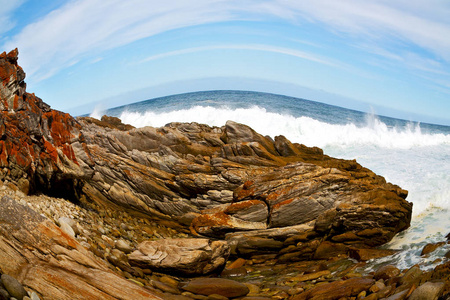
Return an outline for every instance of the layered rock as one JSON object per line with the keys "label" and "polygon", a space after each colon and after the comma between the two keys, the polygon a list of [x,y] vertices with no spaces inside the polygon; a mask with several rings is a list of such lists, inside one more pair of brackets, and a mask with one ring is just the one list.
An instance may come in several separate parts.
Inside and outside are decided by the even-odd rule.
{"label": "layered rock", "polygon": [[68,114],[53,110],[38,97],[26,92],[25,73],[17,63],[18,55],[18,50],[16,49],[7,54],[5,53],[0,54],[0,111],[1,115],[0,122],[0,166],[2,170],[0,174],[1,179],[14,182],[20,189],[26,193],[39,190],[54,194],[65,193],[69,189],[71,195],[74,195],[75,181],[79,179],[88,179],[91,175],[93,165],[81,133],[80,124]]}
{"label": "layered rock", "polygon": [[225,241],[213,241],[206,239],[187,239],[167,239],[155,241],[146,241],[140,244],[137,250],[130,254],[128,258],[131,264],[138,266],[144,269],[150,269],[171,274],[180,274],[185,276],[204,275],[208,274],[223,268],[228,258],[230,252],[229,247]]}
{"label": "layered rock", "polygon": [[104,262],[96,257],[53,223],[29,208],[7,197],[2,197],[0,201],[0,252],[0,264],[2,272],[17,279],[25,286],[37,292],[45,299],[160,299],[148,290],[113,273]]}
{"label": "layered rock", "polygon": [[292,143],[282,136],[271,138],[260,135],[248,126],[230,121],[222,127],[212,127],[195,123],[172,123],[160,128],[147,127],[139,128],[124,125],[116,118],[105,117],[101,120],[90,118],[75,119],[68,115],[51,109],[35,96],[25,92],[24,73],[17,63],[17,50],[0,55],[2,117],[1,121],[0,158],[3,179],[10,181],[23,190],[52,192],[81,201],[92,201],[109,209],[123,209],[199,235],[215,238],[227,238],[237,253],[279,252],[282,248],[283,259],[298,259],[312,257],[324,242],[337,244],[344,253],[352,247],[370,247],[380,245],[388,241],[398,232],[407,228],[410,222],[412,205],[405,200],[408,193],[353,161],[332,158],[323,154],[322,150]]}

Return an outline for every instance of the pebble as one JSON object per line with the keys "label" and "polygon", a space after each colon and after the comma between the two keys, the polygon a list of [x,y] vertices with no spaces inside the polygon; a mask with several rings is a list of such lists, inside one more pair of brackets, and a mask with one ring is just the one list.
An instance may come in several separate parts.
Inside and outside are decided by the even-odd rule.
{"label": "pebble", "polygon": [[65,222],[64,221],[60,221],[60,226],[61,230],[65,232],[67,234],[72,237],[75,237],[75,233],[71,226]]}
{"label": "pebble", "polygon": [[126,241],[122,239],[120,239],[115,242],[115,247],[119,250],[120,250],[126,254],[132,253],[133,249],[130,244]]}
{"label": "pebble", "polygon": [[20,283],[14,278],[13,277],[6,274],[3,274],[1,277],[2,282],[5,288],[11,296],[21,300],[26,296],[27,296],[27,292],[26,291]]}
{"label": "pebble", "polygon": [[40,298],[37,294],[37,293],[33,291],[30,296],[31,300],[40,300]]}
{"label": "pebble", "polygon": [[8,300],[10,297],[9,293],[4,289],[2,288],[0,288],[0,300]]}

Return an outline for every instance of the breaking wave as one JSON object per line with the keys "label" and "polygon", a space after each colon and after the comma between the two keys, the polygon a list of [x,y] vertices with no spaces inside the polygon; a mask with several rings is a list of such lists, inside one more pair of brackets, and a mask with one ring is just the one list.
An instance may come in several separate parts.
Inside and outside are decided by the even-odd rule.
{"label": "breaking wave", "polygon": [[150,126],[159,127],[171,122],[195,122],[207,124],[211,126],[223,126],[227,120],[231,120],[248,125],[261,134],[273,137],[282,134],[292,141],[311,146],[325,147],[330,146],[348,147],[358,145],[370,145],[383,148],[407,149],[424,146],[450,145],[450,136],[442,133],[423,133],[419,124],[408,123],[406,126],[398,127],[387,126],[374,115],[367,115],[365,124],[358,125],[353,123],[342,124],[332,124],[324,122],[305,116],[298,117],[288,114],[270,112],[258,106],[231,109],[226,107],[195,106],[191,108],[162,112],[156,112],[152,111],[140,112],[123,111],[119,117],[124,122],[137,127]]}

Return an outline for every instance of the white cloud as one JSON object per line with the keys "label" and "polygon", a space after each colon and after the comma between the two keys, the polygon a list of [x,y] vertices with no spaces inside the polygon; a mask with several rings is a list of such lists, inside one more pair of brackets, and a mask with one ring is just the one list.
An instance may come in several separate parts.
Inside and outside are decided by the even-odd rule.
{"label": "white cloud", "polygon": [[293,0],[278,0],[271,5],[274,9],[273,13],[281,16],[280,9],[282,6],[291,20],[292,14],[309,21],[322,23],[335,32],[342,32],[350,34],[362,39],[371,39],[378,43],[387,42],[391,39],[400,39],[404,42],[413,44],[429,51],[450,62],[450,17],[450,2],[441,0],[419,1],[411,1],[399,0],[395,1],[381,0],[376,1],[342,0],[338,1],[330,0],[299,1]]}
{"label": "white cloud", "polygon": [[[404,53],[394,53],[392,43],[396,43],[400,40],[406,48],[415,45],[432,53],[439,59],[450,62],[450,2],[443,0],[415,1],[411,0],[385,0],[371,1],[349,0],[319,0],[309,1],[287,0],[197,0],[193,1],[181,0],[162,1],[158,0],[73,0],[24,28],[19,34],[11,38],[3,47],[7,49],[19,48],[21,65],[27,70],[29,80],[36,81],[50,77],[75,62],[102,56],[104,51],[126,45],[138,40],[171,30],[196,25],[234,20],[253,20],[282,19],[301,26],[305,21],[324,25],[327,29],[351,39],[351,43],[372,44],[377,45],[379,53],[392,53],[391,60],[397,55],[401,57]],[[252,50],[277,52],[331,65],[344,66],[331,59],[292,49],[272,46],[257,47],[253,46]],[[0,0],[0,33],[11,27],[10,14],[22,1]],[[437,69],[432,60],[412,57],[421,69]],[[160,56],[181,54],[185,51],[205,51],[198,48],[191,48],[167,53]]]}
{"label": "white cloud", "polygon": [[337,67],[343,67],[342,63],[334,62],[328,58],[321,57],[318,55],[294,49],[273,46],[269,45],[255,44],[244,44],[240,45],[232,44],[226,45],[219,45],[199,47],[195,47],[183,49],[155,55],[148,57],[141,61],[141,63],[168,57],[191,53],[206,51],[219,50],[247,50],[268,52],[292,56],[298,58],[303,59],[330,66]]}
{"label": "white cloud", "polygon": [[26,26],[21,33],[14,37],[3,47],[8,48],[18,47],[21,54],[21,64],[34,79],[42,80],[53,75],[73,62],[89,55],[97,55],[106,50],[122,46],[143,38],[151,36],[165,31],[194,25],[233,19],[233,10],[225,0],[203,0],[189,1],[179,0],[165,1],[129,0],[125,1],[119,0],[78,0],[70,2],[49,14],[37,22]]}
{"label": "white cloud", "polygon": [[14,0],[16,1],[8,0],[0,0],[0,35],[1,35],[14,27],[15,23],[12,19],[12,12],[23,4],[24,0]]}

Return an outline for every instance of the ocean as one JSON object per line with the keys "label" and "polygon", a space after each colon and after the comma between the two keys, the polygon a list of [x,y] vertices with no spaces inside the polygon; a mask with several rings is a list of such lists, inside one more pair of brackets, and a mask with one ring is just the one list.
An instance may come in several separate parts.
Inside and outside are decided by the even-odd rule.
{"label": "ocean", "polygon": [[394,256],[373,261],[369,266],[391,263],[403,269],[418,263],[422,269],[433,268],[439,259],[444,259],[444,254],[450,250],[450,245],[443,246],[427,257],[421,257],[420,253],[425,244],[443,241],[450,230],[450,127],[430,124],[420,123],[380,116],[297,98],[265,93],[242,91],[209,91],[189,93],[158,98],[110,109],[105,112],[95,111],[90,115],[99,119],[103,113],[119,117],[123,122],[138,127],[148,126],[159,127],[171,122],[194,122],[203,123],[213,126],[223,126],[228,119],[248,125],[261,134],[270,136],[283,135],[293,142],[322,148],[325,154],[335,157],[347,159],[355,159],[362,165],[383,176],[389,181],[409,191],[407,200],[413,203],[413,216],[410,228],[397,236],[383,248],[402,250]]}

